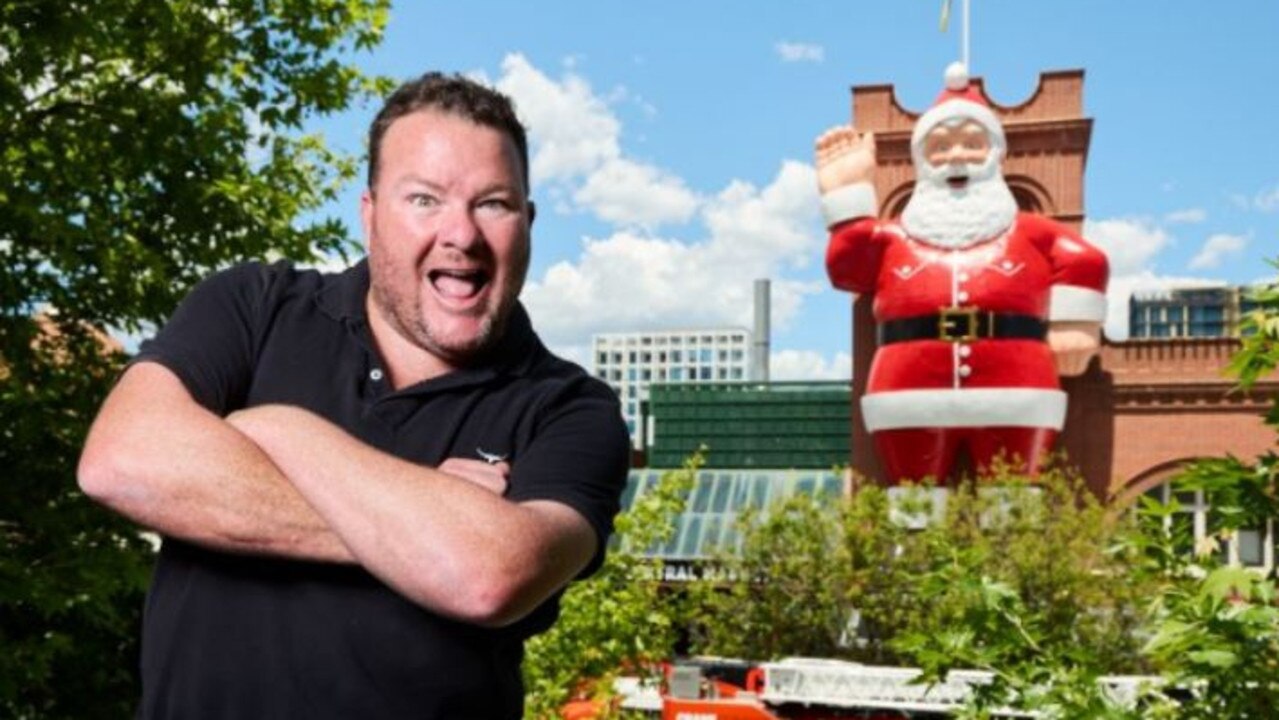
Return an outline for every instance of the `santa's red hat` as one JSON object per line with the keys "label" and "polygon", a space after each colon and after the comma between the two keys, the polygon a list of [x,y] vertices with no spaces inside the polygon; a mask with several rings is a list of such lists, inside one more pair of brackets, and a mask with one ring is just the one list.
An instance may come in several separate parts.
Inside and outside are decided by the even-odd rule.
{"label": "santa's red hat", "polygon": [[945,89],[941,92],[931,108],[922,115],[914,126],[911,142],[912,152],[921,155],[924,136],[938,125],[949,121],[962,119],[975,121],[984,127],[989,135],[993,147],[997,148],[1002,156],[1006,143],[1002,125],[979,90],[970,83],[967,68],[963,63],[954,62],[945,70]]}

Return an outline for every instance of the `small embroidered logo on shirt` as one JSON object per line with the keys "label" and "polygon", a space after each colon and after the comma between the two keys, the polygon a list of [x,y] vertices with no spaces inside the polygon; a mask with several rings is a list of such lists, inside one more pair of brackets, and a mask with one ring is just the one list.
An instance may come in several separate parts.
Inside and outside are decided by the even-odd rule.
{"label": "small embroidered logo on shirt", "polygon": [[507,454],[492,453],[488,452],[477,446],[476,451],[480,458],[490,465],[494,465],[505,461],[507,457]]}

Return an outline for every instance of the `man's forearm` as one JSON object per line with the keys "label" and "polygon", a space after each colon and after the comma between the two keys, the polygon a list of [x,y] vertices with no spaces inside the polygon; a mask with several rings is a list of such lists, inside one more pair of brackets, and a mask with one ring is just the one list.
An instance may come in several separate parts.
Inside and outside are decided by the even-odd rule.
{"label": "man's forearm", "polygon": [[260,448],[228,423],[195,403],[174,374],[158,364],[142,363],[129,369],[108,397],[88,437],[79,470],[80,485],[88,495],[134,521],[167,535],[219,550],[334,562],[354,562],[352,554]]}
{"label": "man's forearm", "polygon": [[477,624],[502,625],[524,616],[578,573],[594,552],[596,537],[584,518],[566,506],[555,502],[513,503],[476,483],[388,455],[368,446],[323,419],[298,408],[266,405],[235,416],[230,421],[256,441],[335,531],[365,568],[414,602],[438,613]]}

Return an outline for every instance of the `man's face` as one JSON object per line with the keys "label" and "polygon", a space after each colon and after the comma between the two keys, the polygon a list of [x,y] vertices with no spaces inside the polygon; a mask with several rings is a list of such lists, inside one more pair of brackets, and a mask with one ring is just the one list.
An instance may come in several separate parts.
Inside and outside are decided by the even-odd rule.
{"label": "man's face", "polygon": [[953,189],[962,189],[966,186],[972,167],[984,165],[991,152],[991,143],[987,131],[976,121],[967,120],[957,125],[941,124],[931,130],[924,136],[923,155],[928,164],[935,170],[945,172],[946,183]]}
{"label": "man's face", "polygon": [[376,311],[404,340],[451,364],[462,364],[499,336],[520,292],[529,264],[532,209],[523,180],[519,154],[514,144],[504,133],[452,114],[425,109],[396,119],[383,135],[377,183],[362,197],[361,216],[370,263],[371,299]]}

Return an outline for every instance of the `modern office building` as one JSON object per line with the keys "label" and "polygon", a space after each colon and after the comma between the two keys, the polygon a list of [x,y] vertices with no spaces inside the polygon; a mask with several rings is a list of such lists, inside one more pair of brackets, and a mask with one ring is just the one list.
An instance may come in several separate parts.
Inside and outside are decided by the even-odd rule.
{"label": "modern office building", "polygon": [[1129,302],[1129,339],[1217,337],[1237,337],[1240,318],[1255,306],[1247,297],[1247,287],[1220,286],[1175,288],[1161,291],[1135,294]]}
{"label": "modern office building", "polygon": [[710,329],[596,334],[593,338],[592,373],[609,384],[619,395],[623,413],[635,447],[640,448],[646,441],[641,405],[649,400],[649,386],[654,383],[713,382],[741,382],[755,378],[750,378],[752,333],[741,327],[723,327]]}

